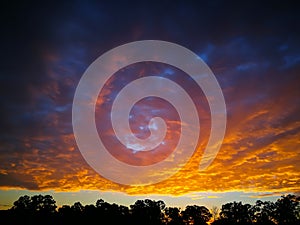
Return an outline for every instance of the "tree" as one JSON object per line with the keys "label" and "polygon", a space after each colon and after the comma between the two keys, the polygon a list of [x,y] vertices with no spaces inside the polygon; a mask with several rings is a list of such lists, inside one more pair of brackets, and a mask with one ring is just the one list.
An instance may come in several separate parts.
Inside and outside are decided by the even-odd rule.
{"label": "tree", "polygon": [[211,212],[213,220],[216,221],[218,219],[219,215],[219,208],[217,206],[213,206],[211,209]]}
{"label": "tree", "polygon": [[61,215],[66,216],[70,216],[72,215],[72,211],[71,206],[67,205],[64,205],[58,209],[58,213]]}
{"label": "tree", "polygon": [[12,210],[19,211],[29,211],[31,208],[31,199],[28,195],[24,195],[24,196],[19,197],[19,199],[13,203],[15,205],[12,208]]}
{"label": "tree", "polygon": [[115,204],[115,203],[112,204],[108,203],[101,199],[99,199],[98,201],[97,199],[96,205],[97,215],[102,218],[101,219],[106,221],[110,221],[111,224],[122,224],[127,225],[125,224],[130,224],[130,215],[129,208],[125,206]]}
{"label": "tree", "polygon": [[252,214],[253,216],[252,221],[254,221],[259,225],[274,225],[275,217],[274,219],[275,211],[276,207],[274,203],[269,201],[264,201],[258,200],[255,205],[251,208]]}
{"label": "tree", "polygon": [[56,203],[52,196],[48,195],[42,196],[44,195],[35,195],[31,197],[30,197],[26,195],[25,196],[21,196],[18,200],[14,202],[14,207],[13,205],[12,209],[18,211],[36,212],[51,213],[55,213],[57,207],[55,203]]}
{"label": "tree", "polygon": [[33,214],[31,210],[31,199],[28,195],[24,195],[24,196],[19,197],[19,199],[13,203],[13,207],[9,210],[11,210],[11,217],[12,221],[9,222],[12,224],[29,224],[33,222],[32,219]]}
{"label": "tree", "polygon": [[9,224],[16,225],[20,224],[27,225],[34,225],[38,224],[49,225],[53,224],[62,225],[70,225],[79,224],[96,225],[104,221],[109,221],[110,224],[137,225],[206,225],[213,216],[214,220],[212,225],[246,225],[250,224],[261,225],[300,225],[300,196],[290,195],[283,196],[275,202],[265,201],[258,200],[255,205],[243,204],[240,202],[233,202],[222,205],[219,218],[217,217],[219,209],[214,206],[210,212],[206,207],[197,205],[187,206],[184,211],[174,207],[165,207],[164,201],[156,201],[148,199],[142,200],[137,200],[131,207],[108,203],[101,199],[97,200],[95,205],[92,204],[83,206],[80,202],[75,202],[72,206],[64,205],[57,210],[56,201],[49,195],[35,195],[31,197],[25,195],[18,198],[14,203],[12,208],[6,211],[0,211],[1,221],[4,224]]}
{"label": "tree", "polygon": [[186,224],[189,225],[206,225],[212,216],[212,215],[206,207],[202,206],[192,205],[194,206],[186,206],[185,210],[182,213],[183,218]]}
{"label": "tree", "polygon": [[275,217],[279,225],[288,224],[299,224],[300,218],[299,219],[300,207],[300,196],[290,195],[283,196],[275,202],[276,208],[275,213]]}
{"label": "tree", "polygon": [[162,201],[155,201],[148,199],[144,199],[146,200],[137,200],[134,205],[130,205],[132,215],[133,223],[134,224],[136,224],[141,225],[139,224],[148,225],[158,225],[162,224],[163,219],[163,215],[162,211],[165,207],[165,203]]}
{"label": "tree", "polygon": [[72,211],[78,214],[82,214],[80,213],[84,210],[84,206],[79,202],[75,202],[71,207]]}
{"label": "tree", "polygon": [[244,204],[243,206],[242,202],[235,202],[231,203],[228,203],[224,205],[222,205],[222,208],[220,214],[220,218],[221,220],[230,224],[243,224],[243,225],[252,223],[251,218],[253,218],[253,211],[249,210],[251,209],[251,205],[249,204]]}
{"label": "tree", "polygon": [[59,224],[62,225],[73,224],[73,220],[74,221],[78,218],[74,217],[74,213],[72,209],[71,210],[71,206],[67,205],[64,205],[58,209]]}
{"label": "tree", "polygon": [[50,224],[55,218],[56,209],[57,207],[55,203],[56,203],[52,196],[48,195],[42,196],[44,195],[35,195],[31,197],[30,197],[26,195],[25,196],[21,196],[18,200],[14,202],[14,206],[11,209],[15,215],[16,221],[16,223],[29,224],[39,223],[42,224]]}
{"label": "tree", "polygon": [[44,195],[35,195],[31,197],[31,206],[32,210],[38,212],[46,214],[51,214],[56,212],[56,209],[57,207],[55,203],[57,202],[55,201],[52,196],[48,195],[42,196]]}
{"label": "tree", "polygon": [[180,209],[176,207],[168,207],[164,209],[165,217],[165,223],[168,225],[184,225],[183,219],[180,212]]}
{"label": "tree", "polygon": [[105,203],[103,199],[98,199],[96,202],[96,206],[97,208],[101,208],[104,203]]}

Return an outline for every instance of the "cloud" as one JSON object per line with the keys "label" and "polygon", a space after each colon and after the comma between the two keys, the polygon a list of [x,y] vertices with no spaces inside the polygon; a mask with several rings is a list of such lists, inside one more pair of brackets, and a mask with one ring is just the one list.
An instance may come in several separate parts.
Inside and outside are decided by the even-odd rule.
{"label": "cloud", "polygon": [[[136,7],[129,10],[123,10],[124,3],[118,8],[109,3],[74,3],[74,5],[55,3],[46,6],[38,5],[36,10],[30,5],[20,5],[15,26],[6,25],[3,29],[5,35],[12,33],[11,37],[2,36],[6,54],[2,59],[0,98],[3,108],[0,120],[0,188],[23,188],[33,190],[74,190],[85,189],[122,191],[131,194],[141,194],[154,193],[180,195],[190,192],[207,191],[241,191],[282,193],[287,192],[299,192],[300,150],[299,67],[299,36],[295,29],[299,16],[295,9],[286,5],[274,6],[273,10],[248,3],[235,10],[221,2],[221,8],[207,2],[205,7],[191,4],[173,3],[165,1],[158,5],[137,3]],[[177,43],[189,48],[195,52],[207,62],[215,74],[223,90],[228,112],[227,131],[222,147],[212,165],[204,173],[198,170],[204,144],[200,145],[190,161],[176,174],[167,180],[157,184],[143,187],[119,185],[105,179],[95,172],[84,160],[77,147],[72,132],[71,109],[74,92],[81,76],[90,63],[107,50],[130,41],[144,39],[160,39]],[[110,87],[103,95],[108,96],[112,93]],[[103,102],[98,97],[98,105]],[[173,76],[168,70],[166,75]],[[254,18],[252,12],[257,12]]]}

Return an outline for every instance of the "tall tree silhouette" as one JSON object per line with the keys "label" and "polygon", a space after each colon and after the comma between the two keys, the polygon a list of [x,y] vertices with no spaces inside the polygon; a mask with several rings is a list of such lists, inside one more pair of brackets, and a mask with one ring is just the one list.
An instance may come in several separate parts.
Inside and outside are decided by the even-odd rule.
{"label": "tall tree silhouette", "polygon": [[220,210],[217,206],[213,206],[211,209],[211,212],[213,220],[216,221],[217,220],[219,216],[219,212]]}
{"label": "tall tree silhouette", "polygon": [[272,202],[268,201],[264,201],[258,200],[255,205],[251,208],[252,214],[253,216],[252,221],[255,221],[257,225],[274,225],[275,223],[275,215],[276,205]]}
{"label": "tall tree silhouette", "polygon": [[11,210],[12,210],[15,216],[14,219],[16,223],[21,222],[23,223],[21,224],[29,224],[38,223],[45,224],[49,224],[53,223],[51,221],[55,220],[56,208],[57,208],[56,203],[52,196],[48,195],[42,196],[44,195],[35,195],[31,197],[30,197],[26,195],[25,196],[21,196],[18,200],[14,202],[14,205]]}
{"label": "tall tree silhouette", "polygon": [[205,206],[200,206],[195,205],[191,206],[186,206],[185,210],[182,213],[182,215],[186,225],[206,225],[212,216],[212,215],[209,211]]}
{"label": "tall tree silhouette", "polygon": [[162,211],[165,207],[165,203],[162,201],[156,201],[148,199],[144,200],[137,200],[134,205],[130,205],[132,215],[133,223],[133,224],[138,225],[142,224],[145,225],[159,225],[163,224],[163,220],[164,216],[162,212]]}
{"label": "tall tree silhouette", "polygon": [[101,219],[106,221],[110,221],[111,224],[122,224],[127,225],[125,224],[130,224],[130,215],[129,208],[125,206],[115,204],[115,203],[112,204],[108,203],[101,199],[98,199],[96,203],[97,214],[101,217]]}
{"label": "tall tree silhouette", "polygon": [[180,209],[176,207],[168,207],[164,209],[165,217],[165,223],[168,225],[184,225],[183,219],[181,215]]}
{"label": "tall tree silhouette", "polygon": [[242,202],[234,202],[232,203],[228,203],[222,206],[220,214],[220,221],[221,219],[224,223],[225,224],[244,224],[242,225],[250,224],[252,223],[251,218],[253,218],[253,211],[249,210],[251,209],[251,205],[249,204],[242,204]]}
{"label": "tall tree silhouette", "polygon": [[59,225],[63,225],[74,224],[74,223],[76,220],[77,219],[75,214],[70,205],[64,205],[58,209],[58,221]]}
{"label": "tall tree silhouette", "polygon": [[31,199],[28,195],[24,195],[24,196],[19,197],[19,199],[14,202],[13,205],[12,210],[19,211],[30,211],[31,207]]}
{"label": "tall tree silhouette", "polygon": [[299,224],[300,220],[300,196],[290,195],[291,194],[284,196],[283,196],[275,202],[276,208],[275,213],[275,217],[278,222],[279,225],[294,225]]}

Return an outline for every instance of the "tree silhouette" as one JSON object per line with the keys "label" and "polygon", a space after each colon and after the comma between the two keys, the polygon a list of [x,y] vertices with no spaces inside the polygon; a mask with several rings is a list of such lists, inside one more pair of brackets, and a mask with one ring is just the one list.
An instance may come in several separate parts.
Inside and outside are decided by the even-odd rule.
{"label": "tree silhouette", "polygon": [[253,218],[253,211],[249,210],[251,209],[251,205],[249,204],[244,204],[243,206],[242,202],[234,202],[232,203],[228,203],[222,206],[220,214],[220,221],[221,219],[224,223],[225,224],[251,224],[252,222],[251,218]]}
{"label": "tree silhouette", "polygon": [[48,225],[52,224],[63,225],[78,225],[76,224],[95,225],[101,224],[124,225],[206,225],[213,215],[215,220],[211,225],[246,225],[250,224],[257,225],[300,225],[300,197],[293,195],[282,196],[276,202],[264,201],[259,200],[253,205],[234,202],[227,203],[222,205],[218,218],[217,215],[218,209],[214,207],[211,212],[204,206],[191,205],[182,210],[175,207],[167,207],[163,201],[156,201],[148,199],[142,200],[138,200],[129,208],[126,206],[108,203],[101,199],[97,200],[95,205],[92,204],[83,206],[80,202],[76,202],[72,205],[64,205],[57,209],[56,203],[52,196],[48,195],[35,195],[31,197],[24,195],[14,202],[13,206],[8,210],[0,210],[0,218],[1,224],[18,225]]}
{"label": "tree silhouette", "polygon": [[274,225],[275,223],[275,217],[274,219],[275,211],[276,207],[274,203],[269,201],[264,201],[258,200],[254,206],[251,208],[253,217],[252,220],[256,222],[257,225]]}
{"label": "tree silhouette", "polygon": [[212,216],[212,215],[209,211],[205,206],[200,206],[195,205],[191,206],[186,206],[185,210],[182,213],[182,215],[186,225],[206,225]]}
{"label": "tree silhouette", "polygon": [[168,207],[164,209],[165,217],[165,224],[168,225],[184,225],[184,222],[180,212],[180,209],[176,207]]}
{"label": "tree silhouette", "polygon": [[97,209],[95,205],[91,204],[89,205],[85,205],[82,211],[82,216],[83,224],[87,224],[91,225],[96,224],[94,225],[99,224],[98,220],[99,217],[97,213]]}
{"label": "tree silhouette", "polygon": [[72,206],[66,205],[64,205],[58,209],[58,218],[59,224],[63,225],[70,224],[74,224],[72,223],[76,221],[76,219],[74,216],[74,213],[71,207]]}
{"label": "tree silhouette", "polygon": [[15,205],[12,208],[12,210],[19,211],[30,211],[31,207],[31,198],[27,195],[23,195],[25,196],[21,196],[18,200],[13,203]]}
{"label": "tree silhouette", "polygon": [[162,211],[165,207],[165,203],[162,201],[155,201],[148,199],[144,200],[137,200],[134,205],[130,205],[132,215],[133,223],[134,224],[138,225],[142,224],[147,225],[158,225],[163,224],[163,221],[164,217]]}
{"label": "tree silhouette", "polygon": [[72,211],[78,214],[82,214],[80,213],[84,210],[84,206],[79,202],[75,202],[71,207]]}
{"label": "tree silhouette", "polygon": [[109,221],[110,221],[111,224],[130,224],[130,215],[129,208],[125,206],[120,205],[120,206],[114,203],[112,204],[108,203],[101,199],[98,199],[96,203],[96,207],[98,216],[100,216],[102,220]]}
{"label": "tree silhouette", "polygon": [[299,224],[300,220],[299,216],[300,212],[300,197],[298,196],[292,195],[288,194],[290,195],[283,196],[275,202],[276,207],[275,212],[275,217],[279,225],[294,225]]}
{"label": "tree silhouette", "polygon": [[211,209],[211,212],[213,220],[216,221],[218,219],[219,215],[219,208],[217,206],[213,206]]}
{"label": "tree silhouette", "polygon": [[15,223],[30,224],[34,223],[51,224],[51,220],[55,220],[56,207],[57,209],[56,203],[52,196],[48,195],[42,196],[44,195],[35,195],[31,197],[30,197],[26,195],[25,196],[21,196],[18,200],[14,202],[14,206],[11,209],[14,215],[14,219],[13,219]]}
{"label": "tree silhouette", "polygon": [[25,196],[21,196],[18,200],[14,202],[14,207],[13,205],[12,210],[19,211],[26,211],[35,212],[50,213],[48,214],[54,213],[57,207],[55,203],[56,203],[52,196],[48,195],[42,196],[44,195],[35,195],[31,197],[30,197],[26,195]]}

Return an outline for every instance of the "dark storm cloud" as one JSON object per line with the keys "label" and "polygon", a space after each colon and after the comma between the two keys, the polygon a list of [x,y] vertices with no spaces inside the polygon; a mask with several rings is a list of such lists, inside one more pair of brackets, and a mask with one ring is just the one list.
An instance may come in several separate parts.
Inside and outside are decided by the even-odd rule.
{"label": "dark storm cloud", "polygon": [[34,182],[32,177],[30,176],[24,176],[24,174],[20,175],[20,174],[15,175],[13,174],[0,174],[0,186],[8,187],[12,186],[15,187],[31,189],[38,189],[38,187],[36,183]]}
{"label": "dark storm cloud", "polygon": [[[0,178],[0,186],[15,186],[35,189],[38,184],[44,187],[37,177],[54,180],[55,174],[61,173],[58,181],[52,183],[58,186],[64,175],[78,172],[75,166],[87,168],[77,149],[72,135],[71,110],[73,97],[76,86],[83,72],[96,58],[109,49],[128,42],[146,39],[157,39],[178,43],[194,51],[206,61],[216,75],[224,92],[228,111],[228,128],[230,133],[246,118],[253,118],[253,124],[246,127],[255,132],[259,123],[267,130],[281,129],[282,133],[262,136],[260,141],[251,136],[229,145],[236,148],[245,143],[257,143],[252,148],[266,146],[279,138],[286,138],[299,132],[298,126],[294,127],[284,133],[286,128],[299,121],[299,81],[300,47],[298,6],[288,2],[256,3],[252,1],[232,4],[227,1],[208,1],[204,3],[177,1],[140,1],[126,2],[66,1],[66,3],[52,1],[47,3],[31,2],[14,4],[10,3],[2,8],[1,18],[2,24],[1,46],[0,95],[1,106],[0,129],[0,155],[2,174]],[[32,177],[33,170],[42,164],[48,165]],[[21,176],[17,171],[27,170],[26,176]],[[241,158],[243,153],[238,153],[231,158]],[[21,164],[28,159],[35,163]],[[262,115],[261,108],[269,112]],[[71,160],[71,156],[77,158],[76,163]],[[66,165],[74,162],[74,168]],[[42,175],[48,170],[51,175]]]}

